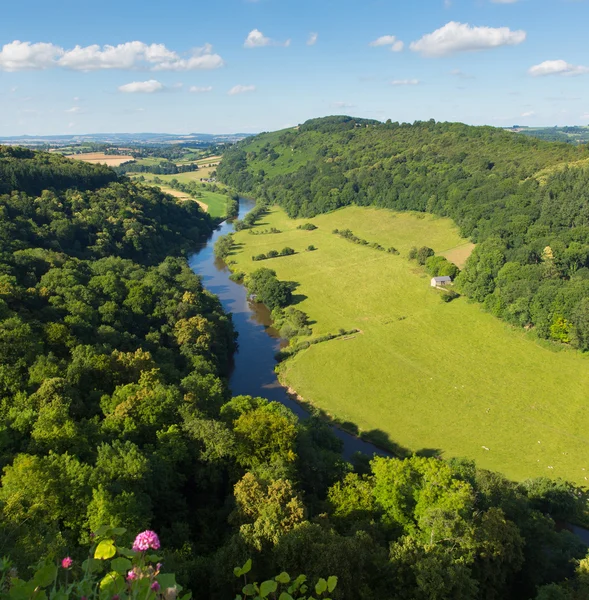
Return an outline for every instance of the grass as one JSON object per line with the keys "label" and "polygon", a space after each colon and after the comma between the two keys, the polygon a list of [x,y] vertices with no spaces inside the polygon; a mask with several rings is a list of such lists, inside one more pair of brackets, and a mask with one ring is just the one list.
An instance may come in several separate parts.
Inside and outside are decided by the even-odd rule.
{"label": "grass", "polygon": [[[303,351],[281,365],[281,379],[305,399],[343,421],[354,423],[364,432],[382,431],[395,443],[412,451],[427,449],[440,451],[444,457],[463,456],[475,459],[478,464],[519,480],[534,476],[562,477],[584,485],[589,474],[589,403],[589,360],[576,352],[547,342],[536,342],[529,333],[512,328],[463,298],[445,305],[422,269],[405,258],[410,247],[427,244],[439,252],[465,251],[466,241],[460,238],[451,220],[371,208],[351,207],[307,220],[289,220],[281,209],[274,209],[257,227],[278,227],[280,234],[252,236],[246,230],[236,234],[235,270],[249,272],[263,266],[275,269],[280,279],[297,281],[296,306],[310,315],[314,335],[357,327],[362,333],[350,338],[322,343]],[[359,237],[400,249],[398,257],[357,245],[330,233],[335,228],[350,228]],[[251,262],[252,255],[289,246],[299,253],[262,262]],[[319,227],[311,232],[295,229],[308,220]],[[303,251],[311,243],[319,249],[313,253]]]}
{"label": "grass", "polygon": [[[197,200],[206,211],[214,218],[224,217],[226,213],[227,196],[220,193],[203,190],[201,192],[202,196]],[[165,185],[158,185],[162,191],[180,199],[193,200],[190,195],[172,188]],[[141,173],[141,174],[134,174],[133,180],[142,175],[145,177],[145,183],[148,184],[157,176],[150,174]],[[179,175],[167,176],[159,175],[160,179],[165,180],[175,177],[180,180],[180,173]]]}

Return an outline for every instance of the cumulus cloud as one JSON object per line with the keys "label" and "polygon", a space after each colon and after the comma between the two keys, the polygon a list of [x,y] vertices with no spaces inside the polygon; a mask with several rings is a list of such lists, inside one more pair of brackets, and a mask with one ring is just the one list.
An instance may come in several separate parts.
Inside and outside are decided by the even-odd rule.
{"label": "cumulus cloud", "polygon": [[262,32],[257,29],[253,29],[248,35],[244,43],[244,48],[255,48],[269,46],[282,46],[286,47],[290,46],[291,40],[287,40],[283,43],[277,42],[265,36]]}
{"label": "cumulus cloud", "polygon": [[201,70],[207,70],[219,68],[223,66],[224,62],[220,55],[213,53],[213,49],[210,44],[206,44],[205,46],[193,49],[191,56],[185,59],[177,57],[170,60],[164,60],[155,65],[152,70],[156,71],[167,70],[178,71]]}
{"label": "cumulus cloud", "polygon": [[237,85],[235,86],[229,90],[228,95],[236,95],[255,91],[256,87],[253,85]]}
{"label": "cumulus cloud", "polygon": [[462,52],[486,50],[503,46],[522,44],[526,38],[526,32],[522,30],[513,31],[506,27],[497,28],[472,26],[467,24],[451,21],[438,30],[425,35],[420,39],[411,43],[410,47],[412,51],[417,52],[427,57],[436,57],[449,55]]}
{"label": "cumulus cloud", "polygon": [[410,86],[417,85],[421,82],[417,79],[404,79],[402,80],[395,80],[391,81],[391,85],[396,86]]}
{"label": "cumulus cloud", "polygon": [[521,117],[526,118],[530,117],[535,115],[535,111],[528,111],[521,114]]}
{"label": "cumulus cloud", "polygon": [[390,46],[393,52],[398,52],[402,51],[404,47],[404,43],[396,38],[396,36],[392,35],[384,35],[372,41],[369,45],[372,47],[377,47]]}
{"label": "cumulus cloud", "polygon": [[318,39],[318,33],[312,32],[314,33],[310,33],[308,38],[307,43],[308,46],[312,46],[315,45]]}
{"label": "cumulus cloud", "polygon": [[39,70],[50,68],[63,53],[63,49],[50,43],[37,43],[23,42],[16,40],[12,42],[4,45],[0,51],[0,70],[6,71]]}
{"label": "cumulus cloud", "polygon": [[129,83],[121,86],[118,88],[120,92],[127,93],[152,93],[159,92],[164,90],[164,85],[156,80],[152,79],[147,81],[141,82],[138,81]]}
{"label": "cumulus cloud", "polygon": [[207,93],[212,91],[213,90],[212,86],[200,87],[196,86],[192,86],[189,88],[189,92],[194,93]]}
{"label": "cumulus cloud", "polygon": [[563,60],[548,60],[531,67],[528,71],[529,75],[536,76],[559,75],[572,76],[589,73],[589,67],[570,64]]}
{"label": "cumulus cloud", "polygon": [[21,42],[17,40],[3,46],[0,52],[0,70],[11,71],[42,69],[60,67],[80,71],[90,71],[110,69],[130,70],[135,69],[188,71],[188,70],[220,68],[225,63],[219,55],[214,53],[210,44],[194,49],[189,57],[184,58],[162,44],[148,44],[138,41],[128,42],[114,46],[110,45],[100,46],[96,44],[84,47],[78,45],[68,51],[51,43],[39,43]]}

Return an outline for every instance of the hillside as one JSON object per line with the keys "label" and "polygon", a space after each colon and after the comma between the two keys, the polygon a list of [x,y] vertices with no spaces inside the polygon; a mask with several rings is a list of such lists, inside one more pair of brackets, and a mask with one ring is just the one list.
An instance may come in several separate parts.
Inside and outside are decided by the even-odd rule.
{"label": "hillside", "polygon": [[[298,574],[305,574],[314,597],[327,599],[327,581],[333,600],[417,599],[508,600],[586,596],[587,546],[554,521],[584,523],[588,518],[586,491],[569,483],[542,478],[515,483],[464,460],[445,461],[421,455],[403,459],[359,457],[351,464],[341,458],[341,443],[317,415],[302,421],[281,404],[247,396],[232,397],[227,384],[235,342],[232,319],[188,266],[185,256],[211,232],[213,221],[192,202],[180,202],[150,187],[119,179],[105,168],[13,150],[7,159],[12,173],[23,174],[10,182],[10,193],[0,193],[0,480],[1,600],[34,598],[188,600],[175,583],[192,590],[196,599],[219,600],[254,594],[251,582],[269,579],[262,596],[310,597]],[[447,219],[436,243],[442,246],[462,242]]]}
{"label": "hillside", "polygon": [[[456,283],[466,296],[483,303],[494,314],[519,327],[534,328],[540,337],[568,343],[584,350],[589,349],[589,202],[586,185],[589,175],[585,161],[589,152],[587,147],[547,142],[488,127],[473,127],[455,123],[418,122],[414,124],[382,123],[346,117],[330,117],[306,122],[298,128],[260,135],[243,141],[227,152],[217,174],[222,181],[262,202],[280,204],[290,217],[309,217],[352,204],[428,212],[453,219],[462,235],[478,245]],[[577,168],[562,168],[567,163],[577,164]]]}

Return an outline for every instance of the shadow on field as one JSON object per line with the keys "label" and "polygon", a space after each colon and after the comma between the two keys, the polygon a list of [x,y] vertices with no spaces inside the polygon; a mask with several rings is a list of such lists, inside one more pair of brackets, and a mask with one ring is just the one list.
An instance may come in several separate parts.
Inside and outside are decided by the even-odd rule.
{"label": "shadow on field", "polygon": [[441,449],[431,448],[425,448],[419,450],[415,452],[416,457],[417,456],[428,458],[437,458],[441,457],[443,452]]}
{"label": "shadow on field", "polygon": [[363,432],[360,434],[360,438],[365,441],[369,442],[382,449],[387,451],[400,458],[404,457],[411,456],[412,452],[408,449],[394,441],[390,437],[387,433],[379,429],[374,429],[369,431]]}

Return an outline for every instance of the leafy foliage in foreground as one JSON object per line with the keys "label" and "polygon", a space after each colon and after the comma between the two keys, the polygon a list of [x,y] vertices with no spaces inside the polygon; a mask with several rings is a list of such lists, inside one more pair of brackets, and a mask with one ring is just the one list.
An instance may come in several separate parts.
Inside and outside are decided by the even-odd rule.
{"label": "leafy foliage in foreground", "polygon": [[547,167],[589,158],[588,147],[545,142],[489,127],[471,127],[456,123],[417,122],[413,124],[381,123],[346,117],[330,117],[312,120],[295,129],[248,138],[227,152],[219,169],[219,178],[265,203],[279,203],[291,217],[309,217],[352,204],[428,212],[453,218],[462,234],[478,244],[456,284],[464,294],[484,304],[494,314],[516,326],[535,328],[539,336],[574,345],[589,351],[589,202],[586,192],[589,168],[558,168],[541,179],[534,176]]}

